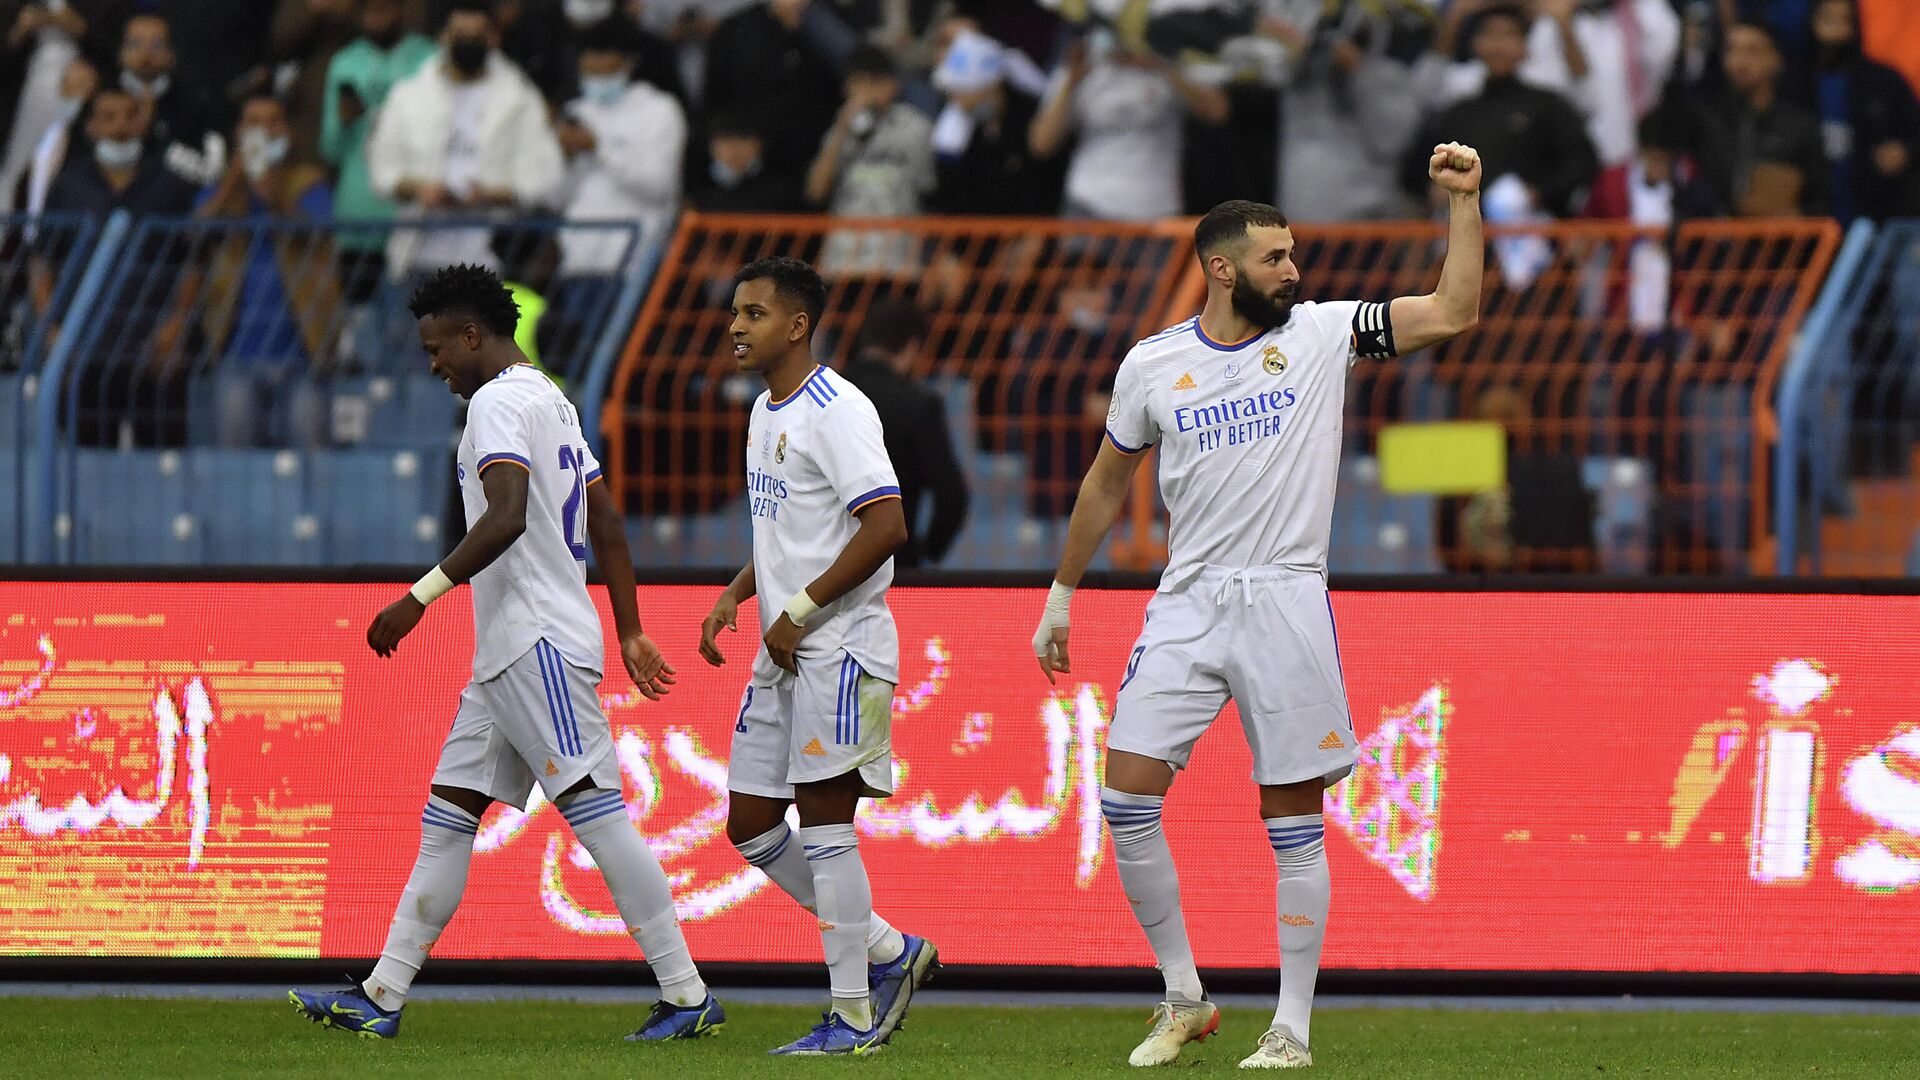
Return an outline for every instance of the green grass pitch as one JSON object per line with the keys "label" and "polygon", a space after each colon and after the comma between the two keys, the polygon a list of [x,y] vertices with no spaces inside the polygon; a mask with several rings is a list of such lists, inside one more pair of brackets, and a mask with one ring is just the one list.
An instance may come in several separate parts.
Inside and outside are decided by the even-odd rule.
{"label": "green grass pitch", "polygon": [[[802,1007],[739,1004],[720,1035],[696,1042],[640,1047],[620,1040],[645,1012],[635,1007],[533,1001],[522,1003],[417,1002],[408,1008],[398,1041],[362,1040],[306,1023],[286,1003],[161,1000],[24,998],[0,1001],[0,1076],[11,1078],[279,1077],[408,1078],[671,1077],[685,1080],[849,1076],[862,1078],[1029,1077],[1051,1080],[1142,1075],[1125,1066],[1125,1055],[1145,1032],[1146,1009],[920,1005],[890,1048],[860,1060],[769,1059],[766,1049],[802,1034],[816,1014]],[[1821,1016],[1636,1012],[1540,1013],[1337,1009],[1321,1011],[1314,1023],[1315,1076],[1383,1078],[1524,1077],[1920,1077],[1920,1016]],[[1165,1076],[1230,1075],[1267,1024],[1267,1013],[1229,1009],[1217,1038],[1189,1049]]]}

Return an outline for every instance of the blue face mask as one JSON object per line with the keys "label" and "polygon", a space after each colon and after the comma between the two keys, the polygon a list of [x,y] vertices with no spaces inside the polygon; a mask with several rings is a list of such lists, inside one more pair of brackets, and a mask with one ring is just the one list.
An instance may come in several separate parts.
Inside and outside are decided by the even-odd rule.
{"label": "blue face mask", "polygon": [[760,166],[757,161],[745,171],[737,171],[714,159],[710,165],[710,175],[714,181],[722,187],[731,189],[746,179],[758,174]]}
{"label": "blue face mask", "polygon": [[629,79],[622,75],[587,76],[583,75],[580,80],[580,88],[582,96],[588,102],[603,106],[617,105],[626,93],[630,85]]}

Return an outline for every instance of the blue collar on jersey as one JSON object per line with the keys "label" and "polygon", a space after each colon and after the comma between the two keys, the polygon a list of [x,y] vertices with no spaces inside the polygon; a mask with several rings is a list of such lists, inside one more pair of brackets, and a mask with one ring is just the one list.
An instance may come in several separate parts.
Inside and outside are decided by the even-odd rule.
{"label": "blue collar on jersey", "polygon": [[769,400],[768,407],[770,411],[776,411],[792,403],[804,393],[818,405],[823,407],[836,396],[837,392],[823,374],[826,370],[823,366],[817,365],[792,393],[777,401]]}
{"label": "blue collar on jersey", "polygon": [[1215,350],[1226,352],[1237,351],[1258,340],[1268,332],[1264,330],[1257,332],[1252,336],[1240,342],[1231,344],[1220,343],[1209,337],[1202,327],[1197,316],[1193,321],[1193,329],[1195,334],[1202,343]]}

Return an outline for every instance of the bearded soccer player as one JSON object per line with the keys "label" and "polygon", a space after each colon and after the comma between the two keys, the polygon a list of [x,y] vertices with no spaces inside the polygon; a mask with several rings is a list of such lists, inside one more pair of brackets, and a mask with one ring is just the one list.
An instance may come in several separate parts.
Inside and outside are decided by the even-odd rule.
{"label": "bearded soccer player", "polygon": [[1047,678],[1071,670],[1068,655],[1070,597],[1119,510],[1142,451],[1158,443],[1159,487],[1170,515],[1168,564],[1127,664],[1108,735],[1102,802],[1123,887],[1155,954],[1166,984],[1149,1036],[1129,1056],[1135,1067],[1170,1064],[1185,1044],[1214,1034],[1220,1018],[1201,985],[1181,912],[1178,877],[1160,822],[1165,795],[1196,741],[1231,699],[1237,704],[1254,765],[1260,811],[1278,867],[1279,1000],[1274,1020],[1242,1068],[1296,1068],[1311,1065],[1309,1020],[1331,894],[1321,818],[1324,789],[1350,773],[1357,757],[1325,577],[1341,445],[1346,374],[1356,359],[1397,357],[1446,341],[1477,324],[1483,262],[1479,157],[1472,148],[1450,143],[1434,147],[1428,174],[1449,195],[1449,249],[1433,293],[1376,301],[1296,302],[1300,280],[1289,223],[1273,206],[1239,200],[1215,206],[1195,229],[1196,250],[1208,282],[1203,312],[1136,344],[1118,369],[1104,442],[1079,491],[1064,552],[1033,643]]}
{"label": "bearded soccer player", "polygon": [[[812,360],[812,339],[826,302],[826,287],[811,265],[778,257],[749,264],[736,274],[730,331],[739,368],[760,374],[767,387],[753,405],[746,451],[746,474],[753,535],[752,556],[703,621],[701,653],[715,667],[726,662],[715,641],[720,630],[737,626],[737,605],[758,594],[762,641],[738,712],[729,756],[727,836],[741,854],[818,919],[830,976],[832,1007],[813,1031],[771,1052],[784,1055],[867,1054],[885,1045],[902,1022],[914,992],[937,966],[937,950],[923,938],[902,934],[877,915],[853,820],[861,797],[884,797],[894,789],[889,718],[898,672],[898,633],[886,600],[894,554],[909,538],[899,489],[876,409],[857,387]],[[790,805],[799,809],[798,842],[785,817]]]}
{"label": "bearded soccer player", "polygon": [[420,286],[410,304],[433,373],[471,403],[456,467],[469,528],[448,557],[375,618],[366,639],[378,656],[391,657],[434,600],[464,581],[471,584],[475,630],[473,670],[440,754],[423,815],[420,851],[393,918],[383,952],[368,980],[337,991],[290,991],[290,1000],[309,1019],[368,1038],[395,1038],[412,982],[461,901],[481,816],[495,800],[524,810],[537,781],[595,861],[622,919],[659,981],[661,999],[630,1041],[697,1038],[720,1030],[725,1016],[695,968],[680,929],[669,882],[648,845],[629,819],[609,725],[597,698],[604,653],[603,625],[585,585],[588,547],[606,576],[624,668],[646,698],[658,700],[674,683],[674,672],[639,625],[633,568],[621,517],[601,478],[572,404],[514,343],[518,307],[497,275],[476,265],[443,267]]}

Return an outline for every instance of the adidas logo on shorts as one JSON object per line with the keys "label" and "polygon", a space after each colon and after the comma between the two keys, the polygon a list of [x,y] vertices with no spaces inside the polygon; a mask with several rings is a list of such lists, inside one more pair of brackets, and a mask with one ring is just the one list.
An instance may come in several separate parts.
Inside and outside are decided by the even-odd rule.
{"label": "adidas logo on shorts", "polygon": [[808,756],[826,756],[826,752],[819,739],[815,738],[802,748],[801,753]]}
{"label": "adidas logo on shorts", "polygon": [[1344,742],[1336,731],[1329,731],[1325,738],[1320,743],[1318,748],[1322,750],[1336,750],[1344,747]]}

